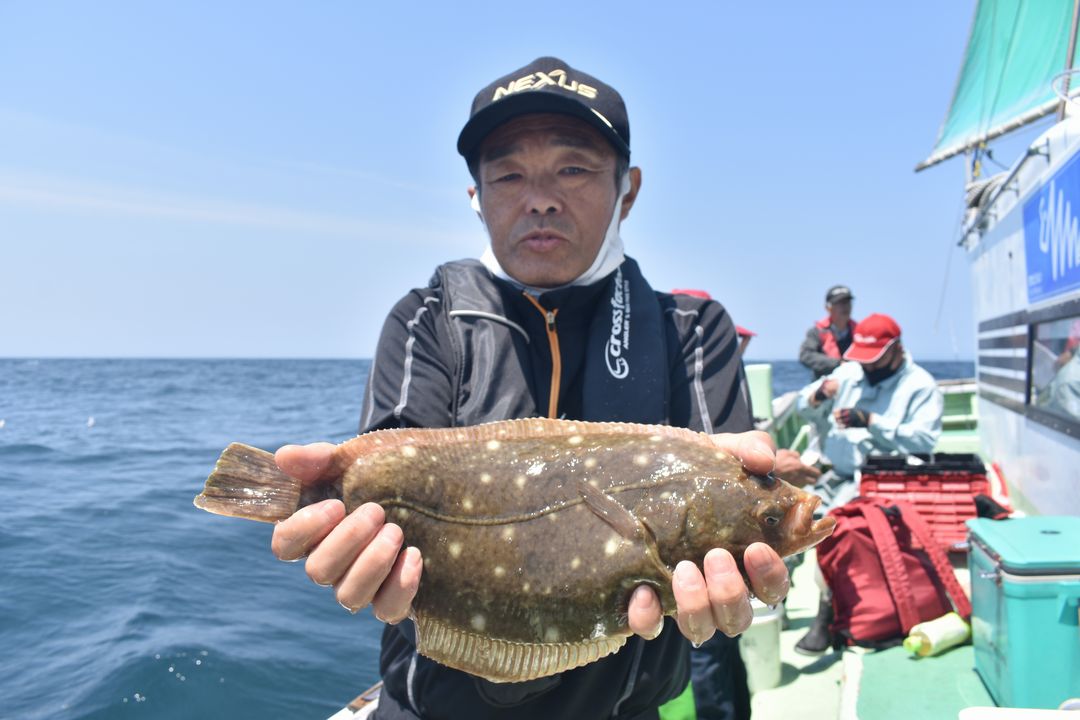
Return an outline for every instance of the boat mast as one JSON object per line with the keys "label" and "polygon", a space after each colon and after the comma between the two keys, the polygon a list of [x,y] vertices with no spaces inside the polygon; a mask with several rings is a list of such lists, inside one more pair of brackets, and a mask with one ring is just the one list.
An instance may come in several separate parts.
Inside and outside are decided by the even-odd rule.
{"label": "boat mast", "polygon": [[1066,73],[1063,79],[1062,94],[1063,98],[1059,106],[1057,117],[1059,122],[1064,119],[1066,112],[1067,100],[1069,92],[1071,76],[1070,70],[1072,70],[1078,30],[1078,21],[1080,21],[1080,0],[1074,0],[1071,28],[1066,60],[1064,69]]}

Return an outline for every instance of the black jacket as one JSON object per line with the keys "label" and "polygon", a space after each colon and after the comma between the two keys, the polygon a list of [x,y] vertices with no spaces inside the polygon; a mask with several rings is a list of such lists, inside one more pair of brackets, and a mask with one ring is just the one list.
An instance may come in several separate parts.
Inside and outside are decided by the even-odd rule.
{"label": "black jacket", "polygon": [[[633,367],[651,362],[667,376],[642,378],[633,384],[638,391],[616,393],[611,408],[598,397],[605,373],[595,374],[598,354],[610,328],[605,324],[617,296],[610,295],[615,275],[593,285],[546,292],[536,299],[545,311],[554,311],[561,372],[555,377],[548,316],[511,284],[497,279],[474,260],[442,265],[427,288],[413,290],[396,305],[385,322],[367,387],[360,431],[399,427],[442,427],[548,414],[552,386],[558,384],[556,416],[584,420],[607,419],[659,422],[710,432],[741,432],[753,427],[733,322],[719,303],[651,291],[628,260],[624,285],[637,290],[626,325],[636,322]],[[385,685],[377,718],[502,718],[639,717],[679,694],[688,683],[688,644],[670,619],[661,637],[648,642],[633,636],[618,653],[578,669],[530,682],[498,685],[437,664],[415,653],[410,622],[384,629],[380,667]],[[644,335],[650,313],[656,320],[653,336]],[[646,417],[636,416],[640,407],[653,407]],[[622,330],[621,314],[611,334]],[[613,411],[621,417],[597,417]]]}

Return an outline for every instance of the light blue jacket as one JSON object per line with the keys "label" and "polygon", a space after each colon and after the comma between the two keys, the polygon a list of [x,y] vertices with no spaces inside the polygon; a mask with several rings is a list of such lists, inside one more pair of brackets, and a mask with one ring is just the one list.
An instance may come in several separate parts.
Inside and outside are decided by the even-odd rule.
{"label": "light blue jacket", "polygon": [[[900,455],[931,452],[941,434],[944,399],[932,376],[912,360],[906,351],[903,364],[896,374],[875,386],[870,385],[865,379],[861,365],[856,362],[844,362],[827,377],[838,381],[839,387],[836,394],[816,407],[811,407],[809,400],[823,380],[813,382],[800,390],[796,408],[804,418],[815,425],[824,441],[822,449],[837,474],[850,478],[870,453]],[[854,408],[875,414],[869,428],[838,428],[832,414],[834,409]]]}
{"label": "light blue jacket", "polygon": [[1077,352],[1067,363],[1061,367],[1051,381],[1038,393],[1038,405],[1073,419],[1080,418],[1080,352]]}

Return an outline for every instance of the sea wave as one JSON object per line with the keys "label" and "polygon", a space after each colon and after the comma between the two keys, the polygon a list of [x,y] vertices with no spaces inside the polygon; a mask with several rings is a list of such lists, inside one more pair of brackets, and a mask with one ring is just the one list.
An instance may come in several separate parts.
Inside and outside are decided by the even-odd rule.
{"label": "sea wave", "polygon": [[89,720],[135,717],[186,720],[193,718],[233,718],[252,717],[252,704],[273,709],[272,717],[309,718],[327,717],[353,697],[345,687],[341,698],[315,697],[303,684],[313,673],[326,670],[282,658],[255,658],[229,652],[217,647],[190,645],[172,645],[153,652],[128,652],[115,663],[105,657],[97,663],[96,674],[103,680],[80,687],[79,692],[59,694],[48,700],[22,703],[12,708],[18,716],[29,719],[62,717]]}
{"label": "sea wave", "polygon": [[[136,360],[0,361],[0,416],[8,419],[0,432],[0,476],[8,511],[0,538],[0,548],[7,550],[0,612],[4,618],[5,653],[0,654],[0,677],[5,678],[2,715],[21,718],[326,717],[376,680],[381,626],[368,611],[354,616],[339,608],[330,590],[310,583],[302,563],[282,564],[270,554],[270,526],[209,515],[191,505],[222,449],[233,439],[271,450],[287,442],[347,439],[356,431],[367,361],[140,361]],[[802,386],[806,370],[790,362],[774,366],[774,381]]]}
{"label": "sea wave", "polygon": [[0,444],[0,458],[6,460],[39,459],[52,456],[54,457],[62,453],[50,446],[36,443],[11,443],[9,444]]}
{"label": "sea wave", "polygon": [[[325,656],[308,658],[276,657],[245,650],[226,649],[221,641],[203,644],[170,644],[154,649],[146,645],[111,656],[104,654],[91,662],[91,672],[76,675],[82,682],[48,698],[15,697],[16,703],[8,706],[19,717],[27,719],[65,717],[87,720],[126,717],[141,717],[159,719],[274,717],[303,718],[326,718],[375,681],[369,671],[364,678],[351,667],[328,667]],[[256,708],[266,708],[266,712],[252,712]]]}

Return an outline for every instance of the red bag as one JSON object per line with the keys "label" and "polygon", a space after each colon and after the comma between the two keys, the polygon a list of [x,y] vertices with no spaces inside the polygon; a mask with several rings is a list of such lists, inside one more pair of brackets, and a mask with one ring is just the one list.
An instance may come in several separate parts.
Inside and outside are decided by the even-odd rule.
{"label": "red bag", "polygon": [[883,498],[861,497],[829,512],[837,521],[835,532],[817,546],[818,562],[832,595],[834,618],[830,630],[848,645],[883,647],[898,644],[915,624],[936,618],[954,609],[966,619],[972,614],[970,602],[956,579],[949,561],[934,539],[925,521],[910,504]]}

